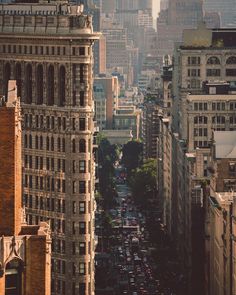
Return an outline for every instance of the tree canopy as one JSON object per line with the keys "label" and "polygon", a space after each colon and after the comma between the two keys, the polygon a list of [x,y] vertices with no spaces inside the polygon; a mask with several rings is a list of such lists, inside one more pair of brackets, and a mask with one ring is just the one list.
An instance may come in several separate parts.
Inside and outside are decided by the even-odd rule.
{"label": "tree canopy", "polygon": [[114,197],[116,194],[115,185],[113,180],[114,172],[114,166],[115,162],[119,159],[119,149],[117,145],[111,145],[109,141],[104,137],[100,135],[98,137],[98,162],[99,170],[98,168],[99,180],[99,191],[103,198],[104,202],[103,201],[104,209],[111,207],[114,205]]}
{"label": "tree canopy", "polygon": [[146,207],[147,203],[152,199],[156,191],[156,175],[157,177],[156,159],[149,159],[144,161],[143,165],[133,171],[130,180],[130,184],[134,198],[138,203],[144,207]]}
{"label": "tree canopy", "polygon": [[122,162],[127,170],[127,173],[129,177],[130,175],[132,170],[137,168],[142,162],[142,158],[143,146],[141,142],[137,141],[129,141],[128,143],[124,145],[122,151],[123,155],[122,158]]}

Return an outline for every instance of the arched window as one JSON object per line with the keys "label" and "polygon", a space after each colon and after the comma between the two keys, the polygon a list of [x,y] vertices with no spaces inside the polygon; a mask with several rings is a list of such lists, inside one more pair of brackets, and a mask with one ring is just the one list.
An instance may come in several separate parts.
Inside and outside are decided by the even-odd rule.
{"label": "arched window", "polygon": [[59,72],[59,106],[64,106],[65,104],[65,67],[63,66],[61,66]]}
{"label": "arched window", "polygon": [[39,105],[43,104],[43,67],[41,64],[37,66],[36,73],[36,103]]}
{"label": "arched window", "polygon": [[4,67],[4,86],[3,84],[4,88],[4,94],[6,97],[7,99],[8,89],[8,81],[10,80],[11,76],[11,68],[9,63],[6,63]]}
{"label": "arched window", "polygon": [[80,139],[79,144],[79,152],[84,153],[86,152],[86,143],[85,139]]}
{"label": "arched window", "polygon": [[48,79],[47,90],[47,104],[50,105],[54,105],[54,68],[51,64],[48,69],[48,77],[47,81]]}
{"label": "arched window", "polygon": [[21,64],[19,63],[17,63],[15,69],[15,78],[17,85],[17,96],[21,98],[22,94],[21,87],[22,89],[22,76],[21,78],[22,73],[21,68]]}
{"label": "arched window", "polygon": [[32,67],[29,63],[26,67],[25,82],[25,102],[29,104],[33,103],[32,102]]}
{"label": "arched window", "polygon": [[220,61],[218,57],[214,56],[213,56],[209,58],[208,57],[207,64],[210,65],[219,65],[220,63]]}
{"label": "arched window", "polygon": [[62,141],[62,152],[65,152],[65,147],[66,149],[65,145],[66,147],[65,138],[63,138]]}
{"label": "arched window", "polygon": [[6,266],[5,285],[5,295],[9,295],[13,294],[22,295],[22,262],[18,259],[14,259],[9,262],[8,262]]}
{"label": "arched window", "polygon": [[236,56],[231,56],[226,60],[226,64],[236,64]]}

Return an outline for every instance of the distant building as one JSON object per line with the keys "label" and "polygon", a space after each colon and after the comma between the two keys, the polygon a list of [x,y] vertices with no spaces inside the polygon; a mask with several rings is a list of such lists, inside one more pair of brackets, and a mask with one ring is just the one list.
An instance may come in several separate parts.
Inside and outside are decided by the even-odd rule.
{"label": "distant building", "polygon": [[45,222],[41,222],[37,225],[27,225],[25,218],[25,211],[22,206],[22,159],[21,161],[22,147],[21,112],[20,103],[17,97],[17,92],[16,81],[9,81],[8,86],[8,99],[6,103],[6,97],[0,97],[0,164],[1,168],[0,173],[0,192],[1,196],[0,207],[0,292],[1,295],[19,294],[30,295],[51,295],[51,241],[49,224]]}
{"label": "distant building", "polygon": [[141,110],[137,109],[138,108],[128,106],[128,107],[123,106],[116,109],[114,116],[113,124],[113,128],[116,130],[132,130],[133,139],[140,139],[141,119]]}
{"label": "distant building", "polygon": [[199,22],[203,20],[202,5],[202,0],[168,0],[168,9],[161,10],[160,14],[157,20],[157,26],[158,48],[160,59],[166,54],[172,55],[174,48],[174,43],[182,41],[182,33],[184,29],[189,28],[196,28]]}
{"label": "distant building", "polygon": [[[197,94],[199,95],[189,94],[187,96],[187,109],[188,115],[187,115],[188,137],[188,151],[191,152],[197,148],[207,148],[211,145],[212,139],[212,130],[236,130],[236,123],[235,110],[234,106],[236,102],[236,94],[232,94],[235,92],[230,90],[230,83],[210,83],[206,84],[207,90],[204,94]],[[215,93],[211,95],[209,92]]]}
{"label": "distant building", "polygon": [[144,102],[144,105],[142,113],[142,129],[143,151],[143,155],[145,159],[152,158],[156,158],[157,156],[157,145],[158,137],[160,133],[160,121],[159,117],[160,113],[160,107],[153,102],[147,102]]}
{"label": "distant building", "polygon": [[127,142],[132,140],[133,139],[132,130],[102,130],[101,132],[108,140],[111,144],[116,144],[123,145],[127,143]]}
{"label": "distant building", "polygon": [[[236,30],[218,29],[207,29],[202,25],[196,30],[184,30],[184,36],[183,43],[177,47],[174,55],[173,86],[173,93],[174,97],[173,104],[173,111],[174,129],[180,133],[182,139],[187,139],[187,122],[186,118],[187,114],[187,104],[186,100],[189,92],[190,94],[205,95],[203,84],[207,81],[211,83],[222,81],[226,81],[229,83],[228,88],[229,93],[235,90],[236,63],[235,38],[232,37],[236,35]],[[213,85],[209,90],[208,94],[217,94],[216,89]],[[207,100],[203,102],[208,103]],[[224,94],[220,92],[219,94]]]}
{"label": "distant building", "polygon": [[118,79],[117,77],[107,76],[99,76],[101,77],[96,77],[94,80],[94,89],[95,111],[95,118],[100,129],[100,130],[105,129],[112,129],[113,123],[113,116],[117,107],[118,107],[119,84]]}
{"label": "distant building", "polygon": [[219,13],[221,22],[221,26],[222,28],[227,27],[232,27],[232,28],[236,26],[236,15],[235,6],[236,4],[234,0],[226,0],[222,1],[218,0],[205,0],[203,6],[204,10],[208,13],[208,12],[213,13]]}

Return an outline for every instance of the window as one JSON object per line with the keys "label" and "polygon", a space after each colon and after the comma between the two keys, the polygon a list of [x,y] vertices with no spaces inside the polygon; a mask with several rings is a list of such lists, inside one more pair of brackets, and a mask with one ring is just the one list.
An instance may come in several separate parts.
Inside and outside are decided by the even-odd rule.
{"label": "window", "polygon": [[62,159],[62,172],[65,172],[66,170],[66,163],[65,159]]}
{"label": "window", "polygon": [[38,158],[40,159],[40,168],[42,171],[43,167],[43,157]]}
{"label": "window", "polygon": [[84,91],[80,91],[79,100],[79,104],[82,108],[84,105]]}
{"label": "window", "polygon": [[86,223],[84,222],[79,222],[79,234],[86,234]]}
{"label": "window", "polygon": [[50,145],[49,141],[49,137],[47,135],[46,140],[46,148],[48,152],[49,150],[49,145]]}
{"label": "window", "polygon": [[79,130],[81,131],[85,131],[86,127],[85,120],[85,118],[80,118],[79,121]]}
{"label": "window", "polygon": [[19,260],[15,258],[16,259],[14,259],[7,263],[6,267],[5,276],[5,293],[3,289],[4,294],[9,295],[16,294],[20,295],[22,294],[21,290],[21,286],[22,276],[21,269],[22,267]]}
{"label": "window", "polygon": [[236,162],[230,162],[229,165],[229,173],[234,175],[236,172]]}
{"label": "window", "polygon": [[209,58],[208,57],[207,64],[210,65],[219,65],[220,63],[220,61],[218,57],[214,56],[213,56]]}
{"label": "window", "polygon": [[39,142],[37,134],[35,137],[35,149],[38,149],[39,147]]}
{"label": "window", "polygon": [[81,160],[80,162],[79,160],[79,172],[82,173],[86,173],[86,161],[85,160]]}
{"label": "window", "polygon": [[73,220],[72,225],[72,233],[74,236],[76,232],[75,227],[75,222]]}
{"label": "window", "polygon": [[62,152],[65,152],[65,138],[63,138],[62,141]]}
{"label": "window", "polygon": [[29,148],[32,149],[32,135],[29,135]]}
{"label": "window", "polygon": [[75,193],[76,193],[76,181],[73,181],[72,184],[72,192]]}
{"label": "window", "polygon": [[227,179],[229,180],[224,180],[224,191],[235,191],[236,187],[236,180],[234,179]]}
{"label": "window", "polygon": [[86,182],[84,181],[79,181],[79,193],[81,194],[86,193]]}
{"label": "window", "polygon": [[86,243],[84,242],[80,242],[79,245],[79,254],[81,255],[85,255],[86,253]]}
{"label": "window", "polygon": [[230,57],[226,60],[226,64],[236,64],[236,56],[232,56]]}
{"label": "window", "polygon": [[74,201],[72,202],[72,206],[73,214],[77,213],[76,212],[76,201]]}
{"label": "window", "polygon": [[86,143],[85,139],[80,139],[79,144],[79,152],[84,153],[86,152]]}
{"label": "window", "polygon": [[80,47],[79,50],[79,55],[80,55],[84,56],[85,54],[85,47]]}
{"label": "window", "polygon": [[230,76],[235,77],[236,75],[236,68],[232,69],[226,69],[226,76]]}
{"label": "window", "polygon": [[51,151],[54,151],[54,139],[55,138],[51,137]]}
{"label": "window", "polygon": [[74,174],[76,171],[76,161],[74,159],[72,162],[72,170]]}
{"label": "window", "polygon": [[72,152],[75,153],[76,151],[76,146],[75,139],[72,139]]}
{"label": "window", "polygon": [[[85,275],[86,273],[86,267],[85,263],[79,263],[79,274]],[[81,294],[83,293],[78,293]]]}
{"label": "window", "polygon": [[198,56],[190,56],[192,57],[188,57],[188,65],[200,65],[200,57]]}
{"label": "window", "polygon": [[40,136],[40,150],[43,150],[43,136]]}
{"label": "window", "polygon": [[80,83],[84,83],[84,64],[80,64]]}
{"label": "window", "polygon": [[82,201],[80,202],[79,203],[79,213],[82,214],[86,213],[85,202],[86,201]]}
{"label": "window", "polygon": [[62,124],[63,130],[66,130],[66,118],[64,116],[62,119]]}
{"label": "window", "polygon": [[46,118],[46,128],[49,129],[50,127],[50,117],[48,115]]}
{"label": "window", "polygon": [[221,75],[221,70],[219,69],[207,69],[206,74],[208,76],[212,76],[217,77]]}
{"label": "window", "polygon": [[79,283],[79,294],[81,295],[85,295],[86,293],[86,284],[84,283]]}
{"label": "window", "polygon": [[61,117],[58,117],[57,121],[58,129],[60,129],[62,124],[61,121]]}
{"label": "window", "polygon": [[54,129],[55,125],[55,120],[53,115],[51,118],[51,129]]}

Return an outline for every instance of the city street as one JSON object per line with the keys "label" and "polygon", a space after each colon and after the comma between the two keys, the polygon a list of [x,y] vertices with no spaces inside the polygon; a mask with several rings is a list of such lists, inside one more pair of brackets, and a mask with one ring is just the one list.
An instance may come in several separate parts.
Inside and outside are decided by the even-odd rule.
{"label": "city street", "polygon": [[97,280],[96,295],[103,295],[107,294],[116,295],[126,294],[131,295],[154,295],[158,294],[169,295],[174,294],[167,288],[163,288],[159,279],[158,279],[156,270],[158,266],[154,263],[151,255],[152,249],[150,246],[149,235],[146,225],[146,220],[142,213],[138,211],[132,199],[130,190],[126,184],[117,184],[117,191],[118,195],[117,200],[117,206],[113,209],[110,210],[113,226],[112,232],[113,236],[113,243],[107,247],[104,247],[107,243],[100,238],[100,242],[104,245],[102,250],[101,245],[97,248],[104,253],[97,253],[97,260],[99,264],[97,268],[97,272],[102,271],[102,265],[104,268],[104,277],[106,275],[108,281],[112,282],[112,285],[104,290],[99,288],[99,283]]}

